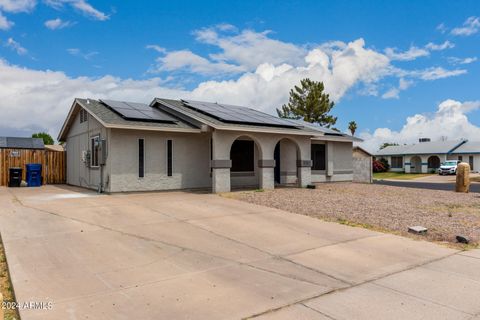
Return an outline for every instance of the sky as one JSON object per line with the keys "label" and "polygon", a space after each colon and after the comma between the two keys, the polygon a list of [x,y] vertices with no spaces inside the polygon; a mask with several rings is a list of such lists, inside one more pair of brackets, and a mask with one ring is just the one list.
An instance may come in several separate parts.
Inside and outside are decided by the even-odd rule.
{"label": "sky", "polygon": [[304,78],[323,82],[335,105],[332,114],[338,117],[336,128],[346,132],[349,121],[356,121],[358,127],[356,135],[364,139],[363,146],[374,152],[382,142],[413,143],[419,138],[480,140],[480,1],[251,1],[152,1],[36,0],[0,0],[0,135],[28,136],[37,131],[46,131],[56,138],[75,97],[99,99],[106,98],[149,103],[154,97],[187,98],[248,106],[272,114],[288,100],[289,90]]}

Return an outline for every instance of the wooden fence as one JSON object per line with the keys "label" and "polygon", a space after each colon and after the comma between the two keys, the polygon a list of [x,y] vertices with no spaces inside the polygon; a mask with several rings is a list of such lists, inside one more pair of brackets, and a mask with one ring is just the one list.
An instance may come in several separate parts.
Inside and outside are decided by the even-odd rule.
{"label": "wooden fence", "polygon": [[66,152],[45,150],[15,149],[0,149],[0,186],[4,186],[8,185],[9,177],[9,168],[14,167],[19,167],[23,169],[22,176],[22,180],[26,180],[26,164],[30,164],[33,163],[42,165],[42,170],[43,184],[61,184],[66,182]]}

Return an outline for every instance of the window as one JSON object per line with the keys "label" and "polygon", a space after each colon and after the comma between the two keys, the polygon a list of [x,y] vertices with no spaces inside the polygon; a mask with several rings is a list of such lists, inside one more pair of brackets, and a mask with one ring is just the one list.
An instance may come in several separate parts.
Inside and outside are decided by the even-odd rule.
{"label": "window", "polygon": [[139,167],[138,176],[141,178],[143,178],[145,173],[145,156],[144,139],[139,139],[138,142],[138,158],[139,160],[138,165],[139,163],[138,169]]}
{"label": "window", "polygon": [[403,157],[401,156],[392,156],[391,159],[391,168],[403,168]]}
{"label": "window", "polygon": [[80,123],[86,122],[88,119],[88,114],[86,110],[85,109],[81,109],[80,112]]}
{"label": "window", "polygon": [[312,168],[312,170],[325,170],[326,168],[326,145],[324,144],[312,144],[311,147],[311,159],[313,163]]}
{"label": "window", "polygon": [[237,140],[233,142],[230,153],[230,159],[232,160],[232,164],[231,171],[234,172],[250,172],[254,171],[254,141],[248,140]]}
{"label": "window", "polygon": [[100,136],[95,136],[91,138],[91,154],[90,158],[91,162],[91,167],[98,167],[99,165],[99,158],[100,140]]}
{"label": "window", "polygon": [[173,170],[173,141],[171,140],[167,140],[167,176],[172,176]]}
{"label": "window", "polygon": [[460,161],[463,161],[463,156],[458,156],[458,160]]}
{"label": "window", "polygon": [[469,156],[469,160],[470,170],[474,170],[474,158],[473,156]]}

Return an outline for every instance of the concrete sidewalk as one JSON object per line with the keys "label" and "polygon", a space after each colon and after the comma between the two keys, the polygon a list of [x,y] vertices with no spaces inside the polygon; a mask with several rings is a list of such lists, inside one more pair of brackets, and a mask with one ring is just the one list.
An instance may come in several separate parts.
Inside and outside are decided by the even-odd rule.
{"label": "concrete sidewalk", "polygon": [[0,228],[18,302],[52,302],[52,310],[20,310],[22,319],[238,319],[244,318],[279,319],[480,319],[480,250],[460,252],[433,244],[341,225],[212,195],[181,192],[101,195],[74,188],[49,186],[40,188],[0,189]]}

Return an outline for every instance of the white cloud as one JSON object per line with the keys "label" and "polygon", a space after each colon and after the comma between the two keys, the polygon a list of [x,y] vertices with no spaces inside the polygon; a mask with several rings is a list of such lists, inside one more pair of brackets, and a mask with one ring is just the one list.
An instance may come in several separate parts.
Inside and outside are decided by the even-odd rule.
{"label": "white cloud", "polygon": [[372,133],[364,132],[360,133],[360,137],[366,141],[362,145],[371,151],[376,151],[383,142],[393,142],[401,144],[407,144],[416,143],[420,137],[426,137],[430,138],[434,141],[440,140],[446,136],[450,140],[465,138],[473,140],[477,140],[480,135],[480,128],[469,121],[467,114],[480,109],[480,101],[459,102],[454,100],[448,99],[439,104],[436,112],[430,115],[422,114],[416,114],[407,118],[406,122],[399,131],[395,131],[388,128],[378,128]]}
{"label": "white cloud", "polygon": [[441,44],[436,44],[431,42],[426,45],[425,48],[426,48],[433,51],[441,51],[447,49],[453,48],[456,46],[448,40]]}
{"label": "white cloud", "polygon": [[86,60],[89,60],[100,53],[97,53],[99,52],[93,51],[86,53],[82,52],[80,49],[76,48],[70,48],[66,50],[69,54],[75,56],[80,57]]}
{"label": "white cloud", "polygon": [[403,78],[400,78],[399,81],[398,87],[396,87],[392,88],[385,92],[382,96],[383,99],[398,99],[399,97],[399,93],[404,90],[408,89],[413,83],[413,81],[407,80]]}
{"label": "white cloud", "polygon": [[0,0],[0,9],[6,12],[18,13],[19,12],[28,12],[32,11],[35,7],[38,1],[34,0]]}
{"label": "white cloud", "polygon": [[70,21],[63,21],[62,19],[58,18],[54,19],[45,21],[44,25],[49,29],[54,30],[62,29],[74,25],[74,23]]}
{"label": "white cloud", "polygon": [[10,21],[0,12],[0,30],[9,30],[14,24],[14,23]]}
{"label": "white cloud", "polygon": [[439,24],[436,28],[436,30],[443,34],[447,32],[448,28],[446,27],[444,23]]}
{"label": "white cloud", "polygon": [[[303,57],[306,55],[306,50],[296,45],[269,38],[270,31],[257,32],[250,30],[244,30],[239,33],[232,35],[230,34],[226,35],[219,32],[226,27],[220,28],[218,26],[214,28],[206,28],[195,31],[196,39],[200,42],[216,46],[223,51],[219,53],[210,55],[213,60],[231,63],[242,66],[250,70],[254,70],[258,66],[263,63],[271,63],[276,65],[286,63],[296,65],[304,63]],[[227,30],[231,32],[235,30],[233,26],[229,26]]]}
{"label": "white cloud", "polygon": [[430,54],[429,51],[423,48],[419,48],[414,46],[411,46],[408,51],[400,52],[395,48],[387,48],[384,50],[386,55],[392,60],[405,61],[409,61],[414,60],[420,57],[428,56]]}
{"label": "white cloud", "polygon": [[436,80],[464,74],[468,73],[467,72],[467,70],[463,69],[448,70],[441,67],[432,67],[423,70],[417,71],[413,71],[409,72],[409,75],[420,78],[420,79],[425,80]]}
{"label": "white cloud", "polygon": [[9,48],[14,51],[18,54],[20,55],[24,55],[29,51],[23,47],[16,41],[12,38],[8,38],[8,39],[4,45],[4,46]]}
{"label": "white cloud", "polygon": [[146,49],[150,49],[154,50],[159,53],[166,53],[167,50],[164,48],[158,45],[150,44],[152,45],[148,45],[147,44]]}
{"label": "white cloud", "polygon": [[86,1],[84,0],[44,0],[44,3],[56,9],[62,8],[66,4],[67,4],[79,11],[85,15],[95,20],[104,21],[109,19],[109,16],[103,12],[95,8]]}
{"label": "white cloud", "polygon": [[462,27],[458,27],[451,30],[451,34],[453,35],[460,36],[469,36],[474,34],[478,32],[480,28],[480,19],[479,17],[471,16],[464,22]]}
{"label": "white cloud", "polygon": [[452,65],[465,64],[469,64],[474,62],[477,61],[477,57],[457,58],[459,57],[449,57],[448,59],[449,63],[454,64]]}
{"label": "white cloud", "polygon": [[157,64],[156,71],[174,71],[178,70],[205,75],[222,75],[232,73],[236,73],[245,72],[244,68],[222,62],[212,62],[188,50],[180,50],[166,53],[164,56],[157,58]]}

